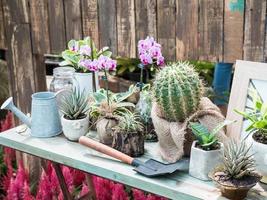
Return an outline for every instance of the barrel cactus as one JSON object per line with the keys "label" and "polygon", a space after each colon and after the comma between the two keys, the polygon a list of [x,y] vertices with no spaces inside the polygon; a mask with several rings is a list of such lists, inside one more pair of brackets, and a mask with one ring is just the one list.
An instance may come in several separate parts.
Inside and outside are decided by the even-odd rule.
{"label": "barrel cactus", "polygon": [[188,62],[184,62],[180,61],[182,62],[171,63],[165,66],[165,68],[159,72],[156,76],[153,89],[154,97],[155,101],[159,107],[164,118],[170,121],[183,121],[191,114],[195,112],[198,108],[201,98],[203,94],[203,84],[197,73],[194,69],[194,66]]}

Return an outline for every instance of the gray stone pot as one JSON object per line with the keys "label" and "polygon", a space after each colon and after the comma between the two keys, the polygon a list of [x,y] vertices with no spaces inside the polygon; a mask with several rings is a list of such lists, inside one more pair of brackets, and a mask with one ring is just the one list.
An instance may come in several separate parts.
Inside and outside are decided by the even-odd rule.
{"label": "gray stone pot", "polygon": [[65,119],[62,115],[61,120],[63,132],[66,138],[67,138],[72,141],[78,141],[79,137],[80,137],[84,135],[88,132],[89,126],[89,117],[88,114],[85,118],[76,120],[71,120]]}
{"label": "gray stone pot", "polygon": [[97,133],[99,137],[100,142],[106,145],[111,146],[113,141],[113,135],[112,137],[114,130],[113,132],[113,127],[115,127],[118,123],[119,122],[115,119],[109,118],[102,118],[102,119],[98,121],[96,125]]}
{"label": "gray stone pot", "polygon": [[196,147],[196,142],[198,141],[194,141],[191,148],[191,152],[189,170],[189,174],[194,177],[203,180],[210,180],[210,179],[208,175],[213,169],[221,163],[223,162],[223,144],[219,143],[221,148],[217,150],[206,151]]}
{"label": "gray stone pot", "polygon": [[263,183],[267,184],[267,145],[258,142],[253,139],[252,138],[253,143],[252,148],[254,154],[255,152],[254,158],[256,162],[256,168],[259,173],[263,176],[261,180],[259,180]]}

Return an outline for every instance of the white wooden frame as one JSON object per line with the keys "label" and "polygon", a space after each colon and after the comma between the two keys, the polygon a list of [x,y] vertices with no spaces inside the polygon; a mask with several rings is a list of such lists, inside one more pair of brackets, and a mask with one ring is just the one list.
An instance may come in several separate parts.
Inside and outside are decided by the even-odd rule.
{"label": "white wooden frame", "polygon": [[234,108],[235,109],[243,111],[245,107],[247,98],[247,94],[249,85],[249,81],[252,79],[263,80],[267,82],[267,63],[263,63],[247,61],[237,60],[236,63],[234,76],[232,86],[229,102],[229,104],[226,118],[229,120],[234,120],[237,122],[232,124],[227,127],[227,135],[231,137],[238,138],[240,138],[241,133],[243,124],[243,117],[240,115],[234,112]]}

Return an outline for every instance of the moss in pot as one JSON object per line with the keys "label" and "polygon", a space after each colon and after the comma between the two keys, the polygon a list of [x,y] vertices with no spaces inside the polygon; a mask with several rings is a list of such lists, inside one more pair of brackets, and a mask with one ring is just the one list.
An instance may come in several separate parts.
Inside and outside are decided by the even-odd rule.
{"label": "moss in pot", "polygon": [[196,139],[193,143],[191,148],[191,152],[189,170],[189,174],[194,177],[203,180],[209,180],[209,173],[218,165],[222,162],[223,147],[222,143],[218,141],[217,134],[223,127],[231,123],[231,121],[225,121],[221,123],[210,132],[204,125],[195,122],[191,122],[189,127],[190,127]]}
{"label": "moss in pot", "polygon": [[253,144],[252,149],[255,154],[254,159],[255,157],[257,171],[260,172],[263,177],[260,181],[266,184],[267,184],[267,167],[266,169],[267,161],[267,101],[263,103],[263,101],[259,94],[254,88],[249,91],[249,95],[252,101],[253,105],[252,107],[244,112],[239,111],[235,110],[238,114],[242,115],[245,119],[249,121],[250,123],[246,130],[249,134],[252,134],[252,140]]}
{"label": "moss in pot", "polygon": [[88,106],[88,99],[84,91],[82,92],[78,89],[74,88],[71,92],[62,97],[62,101],[60,105],[60,110],[62,113],[61,121],[64,135],[70,140],[73,141],[78,141],[79,137],[85,135],[87,132],[89,127]]}
{"label": "moss in pot", "polygon": [[120,118],[118,125],[114,127],[113,138],[112,147],[128,155],[133,157],[137,157],[143,155],[144,153],[144,138],[143,129],[144,131],[143,125],[140,121],[140,116],[135,113],[129,112],[124,112]]}
{"label": "moss in pot", "polygon": [[252,187],[256,185],[259,180],[261,179],[261,175],[258,174],[255,169],[255,161],[252,154],[250,152],[251,146],[247,146],[244,140],[240,142],[235,141],[231,139],[228,144],[224,149],[223,160],[223,165],[217,168],[211,176],[212,178],[220,187],[222,195],[232,200],[241,200],[246,197],[248,192]]}

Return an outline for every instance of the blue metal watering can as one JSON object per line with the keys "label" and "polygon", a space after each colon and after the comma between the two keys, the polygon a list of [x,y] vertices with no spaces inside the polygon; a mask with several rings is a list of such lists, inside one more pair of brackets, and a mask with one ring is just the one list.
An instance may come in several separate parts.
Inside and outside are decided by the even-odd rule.
{"label": "blue metal watering can", "polygon": [[50,92],[39,92],[32,94],[31,119],[27,116],[16,107],[13,102],[13,98],[10,97],[2,104],[1,109],[6,109],[10,110],[24,123],[31,129],[31,135],[35,137],[52,137],[58,135],[62,132],[61,122],[60,119],[56,100],[56,96],[60,93],[60,91],[56,93]]}

